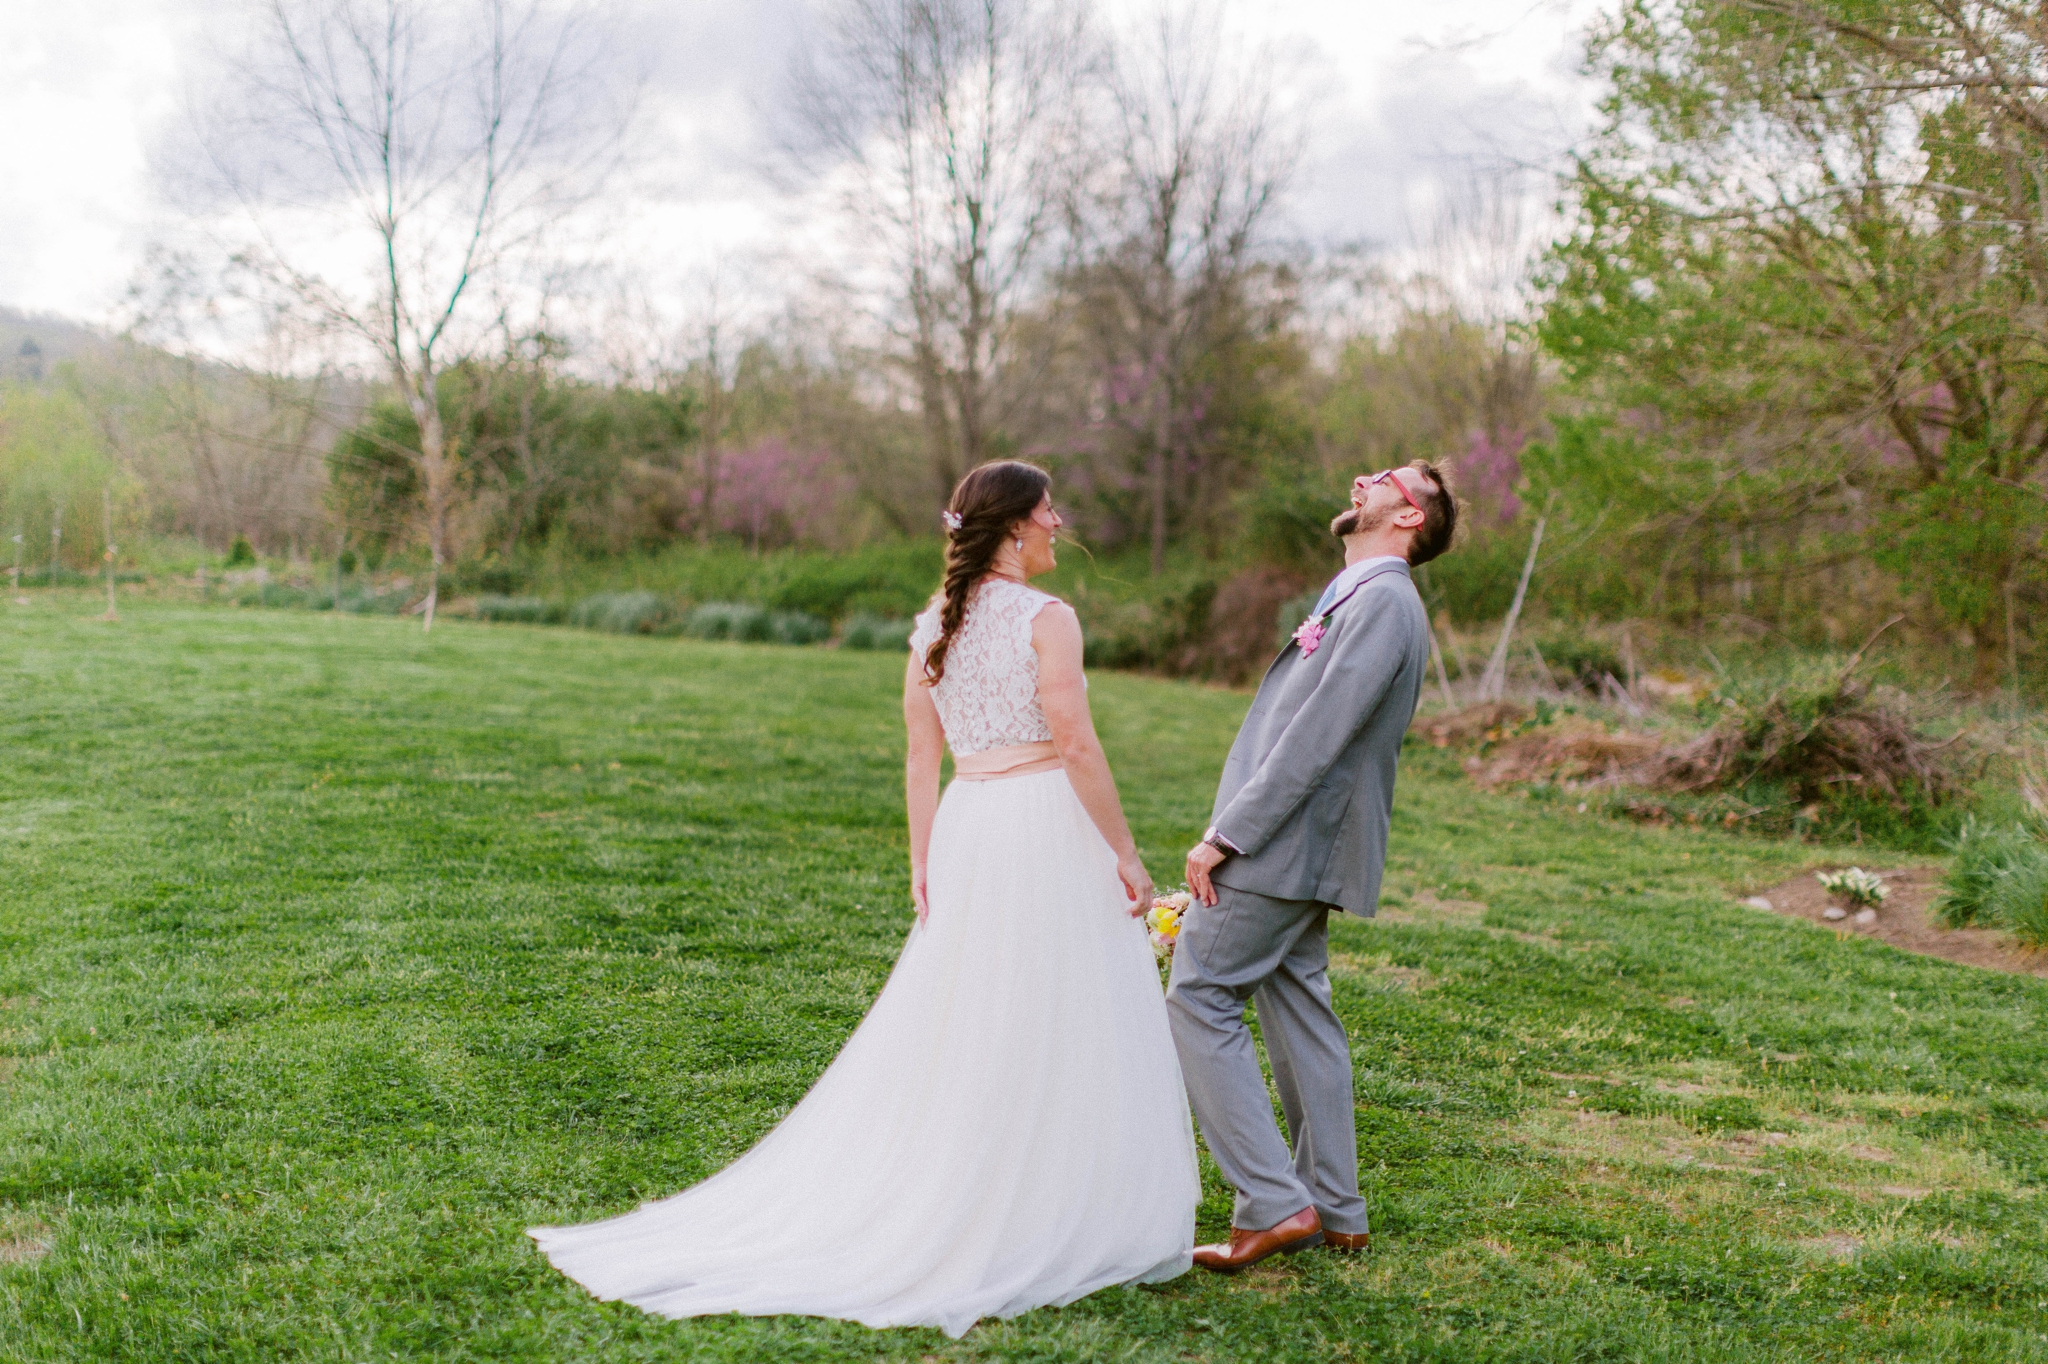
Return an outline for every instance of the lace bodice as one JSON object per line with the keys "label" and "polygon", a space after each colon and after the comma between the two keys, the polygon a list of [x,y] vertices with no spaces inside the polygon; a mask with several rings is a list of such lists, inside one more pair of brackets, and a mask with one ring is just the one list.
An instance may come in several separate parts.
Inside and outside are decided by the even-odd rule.
{"label": "lace bodice", "polygon": [[[994,748],[1048,740],[1053,737],[1040,702],[1038,657],[1032,646],[1033,621],[1041,609],[1059,598],[1008,580],[993,578],[984,580],[970,597],[963,625],[949,647],[944,678],[931,689],[950,750],[956,757]],[[936,598],[917,619],[910,645],[914,657],[922,658],[939,634],[942,599]]]}

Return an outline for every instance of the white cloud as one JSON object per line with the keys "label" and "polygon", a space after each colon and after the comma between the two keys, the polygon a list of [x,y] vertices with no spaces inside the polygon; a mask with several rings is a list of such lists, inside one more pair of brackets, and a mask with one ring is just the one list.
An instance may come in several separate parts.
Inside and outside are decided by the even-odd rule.
{"label": "white cloud", "polygon": [[[1447,166],[1505,150],[1527,160],[1553,154],[1584,116],[1585,98],[1569,73],[1589,0],[1440,0],[1434,5],[1287,0],[1242,1],[1232,14],[1246,34],[1307,54],[1306,69],[1316,83],[1308,151],[1287,230],[1320,244],[1366,240],[1397,246],[1430,204]],[[175,126],[220,12],[195,0],[68,0],[0,7],[0,180],[12,191],[0,203],[0,302],[97,319],[108,315],[137,267],[156,222],[150,152]],[[686,278],[710,260],[760,254],[790,231],[789,207],[770,182],[778,91],[805,28],[805,0],[730,0],[726,3],[647,4],[628,13],[625,43],[649,77],[658,150],[635,168],[621,197],[616,257],[655,287]],[[1154,0],[1108,0],[1126,12]]]}

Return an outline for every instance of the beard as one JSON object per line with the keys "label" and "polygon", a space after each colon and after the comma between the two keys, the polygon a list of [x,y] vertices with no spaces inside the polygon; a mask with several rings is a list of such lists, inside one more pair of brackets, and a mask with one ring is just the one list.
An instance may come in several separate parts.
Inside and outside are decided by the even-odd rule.
{"label": "beard", "polygon": [[1339,538],[1368,533],[1378,530],[1390,521],[1393,513],[1387,509],[1376,510],[1354,506],[1347,509],[1334,518],[1330,524],[1330,533]]}

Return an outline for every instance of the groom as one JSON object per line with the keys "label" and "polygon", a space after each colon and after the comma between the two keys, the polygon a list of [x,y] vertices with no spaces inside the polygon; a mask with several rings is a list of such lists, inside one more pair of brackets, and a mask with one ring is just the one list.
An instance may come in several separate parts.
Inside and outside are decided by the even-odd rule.
{"label": "groom", "polygon": [[[1344,1028],[1333,1009],[1327,973],[1327,916],[1332,909],[1374,914],[1384,865],[1398,751],[1418,700],[1428,653],[1427,618],[1409,571],[1444,552],[1455,530],[1456,503],[1437,469],[1418,461],[1353,483],[1351,508],[1331,524],[1345,546],[1346,565],[1268,672],[1226,761],[1210,829],[1187,857],[1187,883],[1200,901],[1180,932],[1167,995],[1169,1017],[1193,1106],[1213,1157],[1237,1193],[1229,1242],[1196,1247],[1195,1263],[1225,1273],[1317,1244],[1362,1251],[1370,1244],[1366,1208],[1358,1190],[1351,1062]],[[1279,1132],[1243,1010],[1253,999],[1293,1144],[1292,1153]]]}

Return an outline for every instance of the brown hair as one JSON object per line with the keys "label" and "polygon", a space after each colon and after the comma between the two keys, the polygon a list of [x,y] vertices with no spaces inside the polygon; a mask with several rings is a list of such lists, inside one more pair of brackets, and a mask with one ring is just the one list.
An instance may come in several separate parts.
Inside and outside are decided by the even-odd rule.
{"label": "brown hair", "polygon": [[1424,522],[1417,530],[1409,545],[1408,560],[1411,566],[1419,566],[1439,556],[1448,549],[1455,534],[1458,512],[1456,497],[1442,471],[1426,460],[1418,459],[1407,465],[1427,478],[1431,486],[1423,490]]}
{"label": "brown hair", "polygon": [[953,639],[963,624],[970,590],[986,574],[1014,524],[1030,516],[1050,489],[1051,477],[1041,468],[1019,461],[1005,460],[986,463],[969,472],[955,487],[947,508],[949,518],[957,518],[957,526],[949,529],[942,590],[941,630],[925,657],[926,686],[934,685],[944,677],[946,655]]}

